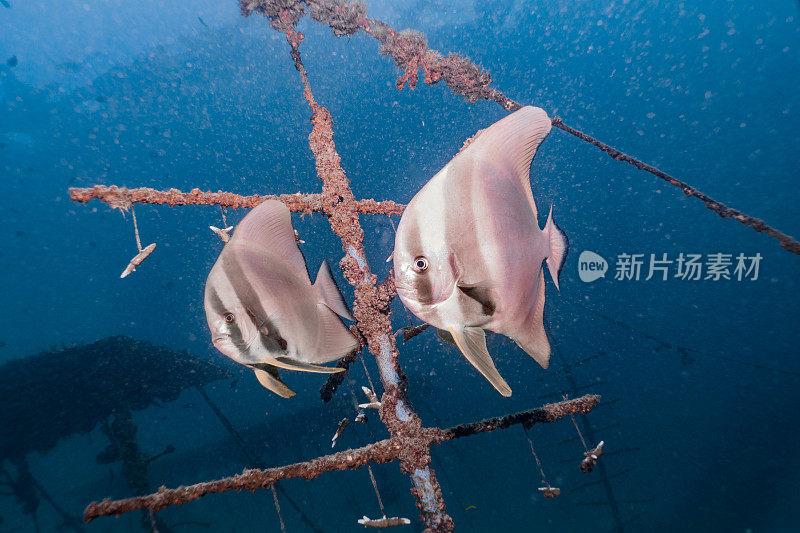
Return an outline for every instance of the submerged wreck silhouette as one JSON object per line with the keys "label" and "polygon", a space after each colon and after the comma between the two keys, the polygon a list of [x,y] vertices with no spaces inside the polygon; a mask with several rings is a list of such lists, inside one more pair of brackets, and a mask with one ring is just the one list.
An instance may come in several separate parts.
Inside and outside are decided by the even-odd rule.
{"label": "submerged wreck silhouette", "polygon": [[[83,203],[96,198],[114,207],[142,203],[170,205],[216,205],[235,208],[250,208],[269,198],[281,200],[294,212],[324,214],[335,234],[341,238],[344,256],[339,265],[347,281],[355,288],[354,316],[367,348],[376,357],[384,392],[376,406],[391,437],[368,445],[286,466],[264,469],[249,469],[236,476],[173,489],[162,488],[157,493],[121,500],[90,503],[83,516],[87,522],[104,515],[116,515],[138,509],[158,510],[192,501],[205,495],[232,490],[271,488],[281,479],[296,478],[313,479],[326,471],[351,469],[398,460],[402,471],[409,476],[422,523],[428,530],[452,531],[455,525],[448,513],[431,461],[431,446],[445,441],[520,424],[527,428],[536,423],[550,422],[579,413],[587,413],[600,403],[599,395],[587,395],[523,412],[444,429],[425,427],[407,400],[407,380],[400,366],[390,318],[390,304],[396,293],[391,276],[379,284],[367,261],[363,241],[364,234],[358,219],[360,214],[401,214],[404,206],[392,201],[359,200],[354,196],[334,145],[332,119],[327,109],[315,100],[299,48],[305,36],[296,30],[296,23],[307,13],[318,22],[328,25],[337,37],[348,36],[361,31],[381,42],[380,53],[393,58],[400,70],[396,88],[415,87],[421,69],[429,86],[441,81],[472,104],[482,99],[494,101],[510,112],[523,106],[492,87],[490,74],[457,53],[444,56],[428,47],[424,35],[414,31],[397,31],[381,21],[369,18],[364,3],[344,0],[240,0],[239,4],[244,17],[257,13],[267,17],[272,28],[284,34],[290,47],[289,54],[299,74],[304,96],[310,108],[312,129],[308,139],[322,186],[322,193],[242,196],[226,192],[133,189],[101,186],[70,190],[71,200]],[[800,243],[753,217],[734,210],[656,168],[619,151],[570,126],[557,117],[552,120],[555,127],[597,147],[616,160],[627,162],[677,187],[690,197],[695,197],[723,218],[733,218],[743,224],[775,238],[790,252],[800,255]],[[615,516],[618,531],[623,527],[619,517]]]}
{"label": "submerged wreck silhouette", "polygon": [[[49,453],[62,440],[75,435],[88,434],[99,426],[111,442],[96,458],[102,465],[121,461],[123,474],[130,488],[138,493],[148,491],[147,465],[154,459],[173,450],[169,445],[164,452],[151,456],[141,450],[136,443],[137,428],[132,419],[131,412],[177,400],[183,390],[230,377],[229,372],[209,362],[193,357],[185,352],[178,352],[124,336],[115,336],[86,345],[76,345],[10,361],[0,366],[0,402],[4,407],[0,412],[0,484],[5,485],[21,506],[24,513],[31,515],[34,520],[40,497],[48,501],[61,516],[64,526],[80,531],[80,522],[58,506],[29,470],[26,455],[32,452]],[[6,468],[6,462],[14,465],[16,474]]]}

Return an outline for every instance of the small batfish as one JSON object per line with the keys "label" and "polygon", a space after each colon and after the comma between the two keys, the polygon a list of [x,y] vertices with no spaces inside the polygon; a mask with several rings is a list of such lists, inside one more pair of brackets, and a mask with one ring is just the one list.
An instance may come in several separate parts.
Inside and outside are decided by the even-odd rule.
{"label": "small batfish", "polygon": [[549,133],[552,123],[544,110],[533,107],[524,107],[482,131],[416,194],[406,208],[398,225],[394,251],[394,273],[398,296],[413,314],[437,328],[442,338],[456,345],[473,366],[482,373],[503,396],[511,396],[511,389],[498,372],[487,350],[484,329],[507,335],[544,368],[549,365],[550,347],[543,325],[545,293],[543,265],[545,261],[556,287],[568,248],[567,237],[552,220],[552,207],[544,229],[539,228],[536,208],[529,180],[531,162],[539,145]]}
{"label": "small batfish", "polygon": [[315,283],[311,284],[303,256],[297,245],[289,209],[279,201],[267,200],[247,214],[221,252],[206,281],[204,303],[207,321],[212,334],[212,342],[220,352],[234,360],[253,369],[260,384],[284,398],[296,394],[281,381],[278,370],[283,369],[323,373],[335,373],[344,369],[316,365],[338,359],[359,347],[359,343],[339,317],[353,319],[333,278],[327,260],[321,265]]}

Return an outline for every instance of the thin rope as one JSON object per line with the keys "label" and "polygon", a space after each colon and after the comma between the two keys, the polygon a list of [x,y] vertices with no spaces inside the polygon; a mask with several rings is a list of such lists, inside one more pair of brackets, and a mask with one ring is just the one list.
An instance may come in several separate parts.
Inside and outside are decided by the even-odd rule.
{"label": "thin rope", "polygon": [[131,211],[134,228],[135,234],[136,243],[138,251],[140,252],[142,251],[142,247],[140,239],[135,211],[133,204],[131,204]]}
{"label": "thin rope", "polygon": [[[372,465],[367,464],[367,468],[369,473],[370,479],[374,489],[375,493],[382,515],[382,516],[386,516],[386,513],[384,507],[377,485],[371,466]],[[350,378],[349,373],[346,377],[350,388],[355,409],[359,411],[355,389]]]}
{"label": "thin rope", "polygon": [[270,486],[273,497],[274,503],[276,509],[280,524],[281,532],[286,533],[285,525],[282,517],[279,503],[274,485]]}
{"label": "thin rope", "polygon": [[358,357],[360,360],[364,369],[367,378],[370,385],[370,387],[373,393],[377,396],[377,392],[366,365],[361,353],[359,351]]}
{"label": "thin rope", "polygon": [[358,406],[358,402],[356,392],[351,379],[349,375],[349,372],[346,372],[345,374],[351,393],[351,397],[353,401],[354,407],[357,412],[361,411],[360,410]]}
{"label": "thin rope", "polygon": [[[570,417],[574,426],[583,445],[585,451],[588,451],[588,447],[580,429],[574,416],[571,412]],[[568,399],[568,395],[564,394],[563,397],[564,401]]]}
{"label": "thin rope", "polygon": [[529,444],[531,452],[534,458],[542,479],[542,482],[549,487],[550,485],[543,470],[541,463],[535,451],[534,446],[526,428],[524,424],[522,424],[522,428],[526,438]]}
{"label": "thin rope", "polygon": [[382,501],[372,469],[370,464],[367,464],[367,467],[371,482],[373,486],[377,499],[383,517],[387,516],[386,515],[385,509]]}
{"label": "thin rope", "polygon": [[561,117],[554,117],[551,122],[554,126],[582,140],[595,146],[617,161],[623,161],[654,175],[672,185],[682,189],[686,197],[695,197],[704,202],[707,208],[713,211],[723,218],[732,218],[744,225],[750,227],[759,232],[763,232],[779,240],[782,247],[792,253],[800,256],[800,243],[793,238],[768,225],[761,220],[729,207],[705,194],[693,187],[675,178],[655,167],[647,164],[596,139],[582,132],[563,123]]}

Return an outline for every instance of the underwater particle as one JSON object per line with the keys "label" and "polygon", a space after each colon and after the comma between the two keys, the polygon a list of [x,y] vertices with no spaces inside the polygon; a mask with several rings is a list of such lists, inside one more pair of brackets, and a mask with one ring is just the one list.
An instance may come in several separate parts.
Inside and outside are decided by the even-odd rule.
{"label": "underwater particle", "polygon": [[410,525],[410,519],[399,517],[388,517],[384,516],[379,519],[371,519],[366,516],[358,520],[359,524],[369,527],[381,529],[403,525]]}
{"label": "underwater particle", "polygon": [[595,448],[584,453],[585,457],[582,461],[580,465],[581,471],[587,473],[592,471],[596,465],[597,461],[599,457],[603,452],[604,441],[600,441],[600,442]]}
{"label": "underwater particle", "polygon": [[131,260],[125,269],[120,276],[120,278],[125,278],[132,272],[153,252],[156,247],[156,243],[152,243],[144,248],[135,256]]}
{"label": "underwater particle", "polygon": [[220,237],[221,240],[225,243],[229,242],[231,237],[229,233],[233,228],[233,226],[228,227],[221,229],[217,227],[212,225],[213,226],[209,226],[209,229]]}
{"label": "underwater particle", "polygon": [[474,505],[470,505],[465,508],[465,511],[475,510],[478,508]]}
{"label": "underwater particle", "polygon": [[10,67],[16,67],[18,64],[18,59],[16,55],[14,55],[7,59],[6,64]]}
{"label": "underwater particle", "polygon": [[336,444],[339,437],[342,433],[349,423],[349,419],[345,418],[340,421],[337,430],[331,440],[332,440],[331,448],[335,447]]}
{"label": "underwater particle", "polygon": [[553,499],[557,496],[561,494],[561,489],[557,487],[553,487],[548,484],[548,485],[538,488],[538,491],[542,493],[547,499]]}

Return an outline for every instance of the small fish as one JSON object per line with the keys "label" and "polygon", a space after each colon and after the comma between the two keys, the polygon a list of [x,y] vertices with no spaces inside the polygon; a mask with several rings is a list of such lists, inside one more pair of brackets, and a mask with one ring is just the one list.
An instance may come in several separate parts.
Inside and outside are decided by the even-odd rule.
{"label": "small fish", "polygon": [[345,418],[340,421],[340,422],[334,435],[331,440],[331,448],[335,447],[336,443],[337,443],[338,439],[344,430],[349,424],[349,419]]}
{"label": "small fish", "polygon": [[[208,28],[208,26],[200,16],[197,16],[198,20],[204,27]],[[0,0],[1,1],[3,0]]]}
{"label": "small fish", "polygon": [[215,347],[226,356],[253,369],[259,382],[268,389],[285,398],[296,394],[281,381],[278,370],[284,369],[331,374],[345,369],[316,365],[338,359],[358,348],[359,342],[339,317],[353,319],[333,278],[327,261],[323,262],[312,286],[303,256],[297,245],[289,209],[279,201],[269,200],[260,204],[248,213],[220,254],[206,281],[204,303],[207,320]]}
{"label": "small fish", "polygon": [[418,192],[405,209],[397,229],[394,253],[394,271],[397,293],[407,308],[419,318],[436,327],[444,340],[456,345],[472,365],[482,373],[503,396],[511,396],[511,389],[498,372],[487,349],[484,330],[490,330],[510,337],[546,370],[549,363],[550,347],[543,325],[545,291],[543,267],[544,261],[556,286],[569,247],[566,235],[552,220],[552,207],[544,229],[540,229],[529,179],[530,166],[537,149],[551,129],[551,120],[543,109],[527,106],[480,132],[438,173]]}
{"label": "small fish", "polygon": [[218,235],[223,242],[226,243],[230,241],[230,231],[234,228],[231,226],[224,228],[218,228],[212,225],[208,228],[213,232]]}
{"label": "small fish", "polygon": [[557,487],[551,487],[548,483],[548,485],[538,488],[538,491],[542,493],[547,499],[553,499],[561,494],[561,489]]}
{"label": "small fish", "polygon": [[157,243],[152,243],[141,250],[140,250],[138,254],[131,260],[123,272],[120,276],[120,278],[124,278],[137,269],[136,268],[154,251]]}
{"label": "small fish", "polygon": [[465,508],[465,511],[473,510],[477,509],[475,505],[470,505]]}
{"label": "small fish", "polygon": [[16,55],[14,55],[7,59],[6,64],[11,67],[16,67],[18,64],[18,59]]}
{"label": "small fish", "polygon": [[11,5],[5,0],[0,0],[0,4],[1,4],[6,8],[10,9],[11,7]]}

